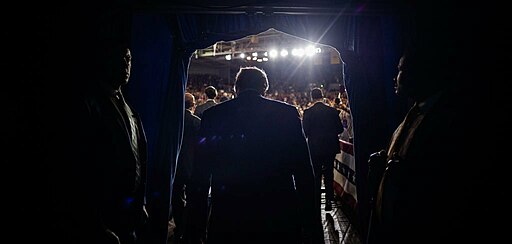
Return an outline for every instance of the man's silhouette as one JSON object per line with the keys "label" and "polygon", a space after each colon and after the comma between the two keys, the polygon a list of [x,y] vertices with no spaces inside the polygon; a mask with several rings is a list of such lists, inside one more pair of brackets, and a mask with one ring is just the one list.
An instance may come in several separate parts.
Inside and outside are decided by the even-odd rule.
{"label": "man's silhouette", "polygon": [[332,210],[332,202],[334,199],[334,191],[333,187],[334,179],[334,163],[336,154],[340,152],[339,134],[343,132],[343,127],[338,110],[324,103],[324,98],[322,90],[318,88],[314,88],[310,94],[313,101],[313,105],[304,111],[303,120],[304,131],[307,138],[315,173],[315,182],[317,193],[317,201],[320,205],[321,195],[322,174],[324,179],[325,191],[325,210],[328,211]]}
{"label": "man's silhouette", "polygon": [[196,229],[196,238],[204,236],[204,225],[200,224],[208,218],[208,190],[211,186],[211,211],[207,228],[207,243],[323,243],[323,236],[320,211],[315,202],[314,176],[307,145],[303,132],[297,108],[279,101],[268,99],[263,96],[268,88],[268,81],[265,71],[255,67],[244,67],[237,73],[235,84],[236,98],[224,102],[204,111],[201,124],[198,156],[192,178],[194,182],[190,189],[191,200],[190,205]]}

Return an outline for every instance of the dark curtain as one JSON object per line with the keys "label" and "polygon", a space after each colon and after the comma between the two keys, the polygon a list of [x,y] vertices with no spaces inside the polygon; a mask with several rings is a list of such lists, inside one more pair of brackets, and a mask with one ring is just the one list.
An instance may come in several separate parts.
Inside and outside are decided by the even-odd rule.
{"label": "dark curtain", "polygon": [[148,141],[149,156],[147,194],[147,206],[150,219],[148,233],[142,238],[148,238],[148,242],[155,243],[165,242],[167,238],[167,225],[170,213],[170,202],[173,176],[175,171],[182,135],[184,104],[184,96],[190,53],[186,54],[176,16],[136,14],[134,18],[133,45],[133,68],[134,72],[131,84],[128,88],[129,94],[133,96],[135,104],[141,113]]}
{"label": "dark curtain", "polygon": [[134,19],[133,44],[134,60],[132,85],[130,93],[138,103],[147,132],[150,156],[149,167],[148,202],[152,216],[152,243],[165,243],[167,236],[167,220],[169,212],[169,197],[180,141],[183,116],[183,99],[190,56],[194,50],[209,46],[220,40],[228,41],[259,33],[272,28],[312,41],[333,46],[340,52],[345,68],[345,81],[353,114],[355,150],[359,216],[352,221],[358,222],[362,239],[366,230],[368,208],[367,204],[366,187],[367,161],[369,154],[386,147],[390,135],[399,122],[399,118],[404,109],[397,107],[392,87],[397,63],[400,55],[401,28],[397,17],[392,15],[372,16],[345,15],[341,11],[338,15],[320,16],[294,15],[272,15],[268,16],[239,14],[212,15],[168,15],[164,18],[158,14],[139,14]]}

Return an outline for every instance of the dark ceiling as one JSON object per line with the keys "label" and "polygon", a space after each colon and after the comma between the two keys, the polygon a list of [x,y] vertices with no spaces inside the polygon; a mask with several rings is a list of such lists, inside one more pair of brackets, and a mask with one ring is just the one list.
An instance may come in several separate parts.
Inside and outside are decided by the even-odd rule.
{"label": "dark ceiling", "polygon": [[343,11],[344,14],[356,14],[361,15],[384,14],[392,12],[399,1],[395,0],[368,0],[364,1],[358,0],[354,1],[346,0],[280,0],[276,1],[260,0],[252,0],[248,1],[238,0],[213,0],[208,1],[192,0],[180,0],[176,1],[162,0],[149,0],[138,3],[138,8],[145,11],[153,11],[170,13],[189,14],[246,14],[255,15],[260,14],[264,15],[285,14],[329,15],[337,14]]}

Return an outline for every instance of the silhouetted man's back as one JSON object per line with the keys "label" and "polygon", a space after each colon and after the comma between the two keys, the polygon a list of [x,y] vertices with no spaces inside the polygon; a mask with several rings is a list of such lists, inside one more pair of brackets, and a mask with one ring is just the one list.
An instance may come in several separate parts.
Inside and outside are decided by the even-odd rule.
{"label": "silhouetted man's back", "polygon": [[322,175],[324,176],[325,194],[326,203],[325,204],[325,210],[329,212],[332,208],[331,203],[334,199],[333,179],[334,175],[334,162],[336,154],[340,152],[340,144],[338,135],[342,133],[344,129],[340,119],[338,110],[329,106],[323,102],[324,97],[321,89],[316,88],[311,91],[311,97],[314,103],[311,107],[307,108],[304,112],[303,120],[304,130],[310,150],[315,172],[315,181],[317,193],[317,202],[320,203],[321,185]]}
{"label": "silhouetted man's back", "polygon": [[217,92],[216,88],[212,86],[207,86],[209,87],[206,87],[204,92],[206,96],[207,100],[201,104],[196,107],[195,110],[194,114],[200,118],[201,118],[204,111],[209,108],[217,104],[216,100],[215,102],[216,95],[217,97]]}
{"label": "silhouetted man's back", "polygon": [[[315,206],[313,172],[309,157],[308,148],[302,130],[299,114],[296,108],[278,101],[267,99],[262,96],[268,87],[267,75],[256,67],[241,68],[237,76],[236,89],[238,97],[217,105],[207,110],[203,115],[200,133],[201,137],[198,158],[193,176],[196,184],[192,188],[192,203],[196,221],[206,219],[205,207],[208,188],[211,184],[211,214],[208,225],[208,243],[302,243],[303,234],[311,239],[314,234],[322,234],[320,212]],[[301,228],[306,232],[301,234]],[[323,243],[323,234],[320,241]]]}

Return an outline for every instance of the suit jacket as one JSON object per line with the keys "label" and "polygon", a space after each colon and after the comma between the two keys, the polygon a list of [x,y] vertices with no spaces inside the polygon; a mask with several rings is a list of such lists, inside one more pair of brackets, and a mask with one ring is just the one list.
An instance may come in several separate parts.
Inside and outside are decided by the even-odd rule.
{"label": "suit jacket", "polygon": [[217,104],[214,99],[208,99],[205,103],[198,105],[195,110],[194,114],[200,118],[201,118],[204,111],[209,108]]}
{"label": "suit jacket", "polygon": [[147,154],[145,133],[139,116],[131,109],[133,118],[132,122],[136,129],[132,131],[138,136],[136,141],[131,140],[129,123],[116,105],[114,97],[106,93],[95,91],[90,91],[80,101],[69,115],[74,127],[66,136],[66,148],[61,148],[69,159],[59,167],[60,174],[56,175],[54,189],[55,193],[55,208],[57,224],[53,227],[56,234],[64,243],[103,243],[109,238],[105,233],[105,229],[112,231],[121,238],[140,227],[144,219],[143,208],[145,201],[146,169]]}
{"label": "suit jacket", "polygon": [[177,165],[176,172],[174,180],[174,184],[185,184],[190,179],[194,161],[195,152],[197,145],[198,140],[198,136],[201,120],[198,116],[194,115],[190,110],[185,110],[184,117],[184,124],[183,137]]}
{"label": "suit jacket", "polygon": [[235,98],[217,105],[204,112],[201,124],[198,158],[192,178],[195,182],[191,194],[191,208],[197,222],[206,219],[205,205],[207,201],[208,188],[211,184],[211,214],[208,225],[208,243],[268,243],[274,241],[285,240],[289,243],[300,243],[301,236],[300,229],[304,227],[306,231],[321,230],[320,210],[315,209],[314,178],[307,145],[302,129],[299,114],[296,108],[281,102],[265,98],[254,91],[245,91]]}
{"label": "suit jacket", "polygon": [[344,129],[340,119],[338,110],[321,102],[316,102],[314,105],[304,110],[303,121],[304,130],[312,154],[335,154],[340,152],[340,144],[338,135],[342,133]]}

